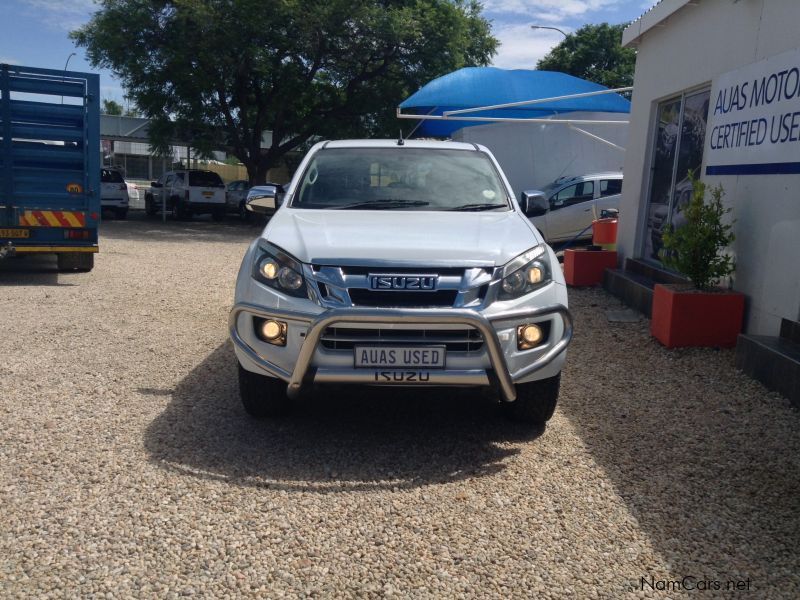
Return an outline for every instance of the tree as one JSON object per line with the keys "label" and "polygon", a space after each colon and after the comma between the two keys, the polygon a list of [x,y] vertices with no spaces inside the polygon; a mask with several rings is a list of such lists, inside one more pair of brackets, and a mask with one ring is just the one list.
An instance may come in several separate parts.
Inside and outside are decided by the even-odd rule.
{"label": "tree", "polygon": [[[118,102],[112,99],[102,99],[102,113],[108,115],[132,117],[141,117],[141,112],[136,107],[129,104],[125,107]],[[127,96],[125,99],[127,104],[128,99]]]}
{"label": "tree", "polygon": [[722,201],[724,191],[721,184],[710,189],[710,202],[705,201],[707,186],[690,171],[689,176],[693,191],[689,204],[683,208],[684,222],[679,226],[671,225],[663,233],[663,245],[660,256],[665,265],[687,276],[698,289],[707,289],[735,271],[735,261],[725,250],[734,242],[733,223],[724,223],[727,214],[731,212],[731,208],[724,208]]}
{"label": "tree", "polygon": [[537,69],[562,72],[604,85],[610,88],[627,87],[633,84],[636,54],[634,50],[621,47],[621,36],[626,24],[613,25],[604,23],[596,25],[586,25],[569,35],[537,63]]}
{"label": "tree", "polygon": [[112,99],[102,99],[102,113],[107,115],[111,115],[120,116],[123,114],[123,106],[114,100]]}
{"label": "tree", "polygon": [[[429,80],[464,66],[487,65],[497,46],[477,0],[104,0],[88,24],[70,34],[77,45],[85,47],[92,66],[109,68],[119,77],[129,96],[151,121],[151,143],[163,152],[170,139],[182,139],[201,151],[225,147],[242,161],[253,184],[265,181],[267,171],[289,152],[315,136],[396,135],[400,128],[394,114],[396,105]],[[272,146],[262,150],[262,131],[272,130]]]}

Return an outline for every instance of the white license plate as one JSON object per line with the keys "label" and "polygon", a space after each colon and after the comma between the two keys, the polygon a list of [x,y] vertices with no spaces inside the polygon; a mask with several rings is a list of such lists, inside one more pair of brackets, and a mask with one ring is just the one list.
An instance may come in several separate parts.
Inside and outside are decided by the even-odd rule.
{"label": "white license plate", "polygon": [[400,369],[412,368],[443,369],[445,365],[446,350],[444,346],[355,346],[354,351],[355,368],[377,368]]}

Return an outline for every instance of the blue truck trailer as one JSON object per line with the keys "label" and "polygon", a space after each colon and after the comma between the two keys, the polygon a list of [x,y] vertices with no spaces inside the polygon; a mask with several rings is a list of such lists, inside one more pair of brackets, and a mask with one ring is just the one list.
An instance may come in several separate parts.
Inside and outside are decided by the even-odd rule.
{"label": "blue truck trailer", "polygon": [[60,271],[88,271],[92,269],[98,246],[98,227],[101,214],[99,115],[99,74],[64,71],[0,64],[0,207],[0,257],[33,253],[55,253]]}

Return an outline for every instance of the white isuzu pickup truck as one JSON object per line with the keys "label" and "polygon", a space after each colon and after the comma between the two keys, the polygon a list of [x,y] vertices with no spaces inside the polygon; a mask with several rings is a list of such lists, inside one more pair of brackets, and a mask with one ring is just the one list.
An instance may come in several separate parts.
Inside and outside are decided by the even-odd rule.
{"label": "white isuzu pickup truck", "polygon": [[[523,193],[519,204],[493,155],[483,146],[451,142],[387,140],[322,141],[310,150],[283,194],[281,206],[245,254],[238,276],[229,327],[239,366],[240,395],[246,411],[257,418],[284,413],[298,394],[324,384],[463,387],[492,386],[511,417],[540,426],[552,416],[558,397],[561,371],[573,330],[564,279],[557,258],[527,217],[541,211],[541,195]],[[275,211],[278,189],[250,199],[249,208],[257,212]]]}

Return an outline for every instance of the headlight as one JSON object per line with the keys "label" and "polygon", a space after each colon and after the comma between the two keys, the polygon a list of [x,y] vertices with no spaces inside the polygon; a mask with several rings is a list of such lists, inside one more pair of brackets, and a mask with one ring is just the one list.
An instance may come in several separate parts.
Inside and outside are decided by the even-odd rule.
{"label": "headlight", "polygon": [[302,264],[294,258],[278,248],[271,245],[259,246],[260,251],[256,257],[253,267],[253,277],[263,283],[286,294],[299,297],[307,297],[307,291],[302,272]]}
{"label": "headlight", "polygon": [[545,245],[542,244],[520,255],[505,265],[503,269],[499,295],[499,300],[513,299],[528,293],[550,282],[551,278],[550,266]]}

